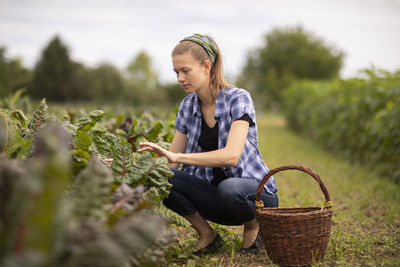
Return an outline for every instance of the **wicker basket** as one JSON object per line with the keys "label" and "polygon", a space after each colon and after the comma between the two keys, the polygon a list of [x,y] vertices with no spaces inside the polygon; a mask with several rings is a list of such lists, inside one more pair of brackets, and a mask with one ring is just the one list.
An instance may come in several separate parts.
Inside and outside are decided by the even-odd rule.
{"label": "wicker basket", "polygon": [[[329,194],[319,175],[314,173],[311,169],[302,166],[291,165],[287,166],[282,166],[269,171],[260,183],[257,190],[256,203],[256,209],[257,219],[260,225],[260,233],[264,242],[265,248],[270,259],[276,264],[283,266],[305,266],[322,260],[328,244],[331,227],[331,219],[333,211]],[[297,170],[305,172],[311,176],[318,182],[326,200],[324,207],[286,208],[264,208],[263,203],[260,199],[260,194],[264,185],[273,174],[284,170]]]}

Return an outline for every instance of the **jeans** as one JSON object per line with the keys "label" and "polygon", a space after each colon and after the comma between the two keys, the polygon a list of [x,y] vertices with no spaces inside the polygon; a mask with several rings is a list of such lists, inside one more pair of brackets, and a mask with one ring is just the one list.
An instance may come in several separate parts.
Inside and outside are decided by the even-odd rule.
{"label": "jeans", "polygon": [[[255,217],[255,206],[254,202],[257,194],[257,188],[259,183],[255,180],[244,178],[229,178],[224,180],[215,186],[194,176],[178,170],[172,169],[175,175],[170,180],[172,187],[168,198],[164,199],[163,203],[168,208],[182,216],[189,215],[199,212],[205,219],[223,225],[241,225],[245,222],[252,221]],[[259,198],[264,202],[264,207],[278,207],[278,198],[276,194],[269,194],[264,187]]]}

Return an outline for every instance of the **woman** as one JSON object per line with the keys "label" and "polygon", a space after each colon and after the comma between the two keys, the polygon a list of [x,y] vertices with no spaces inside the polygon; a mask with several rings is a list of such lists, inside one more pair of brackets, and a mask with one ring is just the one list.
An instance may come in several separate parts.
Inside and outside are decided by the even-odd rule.
{"label": "woman", "polygon": [[[171,179],[172,186],[169,197],[163,201],[165,205],[188,220],[199,235],[196,254],[214,253],[223,245],[223,241],[206,220],[225,225],[243,225],[243,245],[242,252],[255,253],[260,249],[258,234],[259,226],[256,219],[254,202],[259,182],[269,170],[261,158],[258,146],[256,121],[253,102],[248,92],[234,87],[225,82],[222,70],[222,57],[218,47],[212,38],[206,35],[196,34],[183,39],[172,51],[172,62],[178,81],[189,95],[181,102],[175,123],[176,132],[168,151],[153,143],[148,142],[140,143],[143,147],[138,151],[151,151],[168,158],[175,175]],[[262,191],[261,198],[265,206],[276,207],[278,203],[276,184],[274,179],[270,178]],[[178,170],[180,163],[183,167]]]}

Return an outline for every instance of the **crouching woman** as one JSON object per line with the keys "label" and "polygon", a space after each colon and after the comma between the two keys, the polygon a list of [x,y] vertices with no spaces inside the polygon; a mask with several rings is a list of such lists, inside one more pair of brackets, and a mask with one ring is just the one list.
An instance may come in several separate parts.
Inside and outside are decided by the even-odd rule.
{"label": "crouching woman", "polygon": [[[256,118],[253,102],[249,93],[226,83],[222,72],[222,57],[216,42],[208,35],[195,34],[180,41],[172,51],[172,63],[178,81],[188,95],[181,102],[175,123],[176,131],[169,150],[164,149],[154,143],[148,142],[140,143],[143,147],[138,151],[151,151],[168,158],[174,174],[170,181],[173,185],[168,198],[164,200],[164,205],[188,220],[199,235],[196,254],[215,253],[223,244],[223,239],[213,230],[208,221],[224,225],[243,225],[243,246],[241,251],[247,253],[256,253],[261,244],[258,235],[259,227],[256,217],[254,203],[259,182],[267,174],[268,169],[261,156],[258,145]],[[272,176],[265,185],[261,194],[261,199],[266,207],[278,207],[278,201],[276,183]]]}

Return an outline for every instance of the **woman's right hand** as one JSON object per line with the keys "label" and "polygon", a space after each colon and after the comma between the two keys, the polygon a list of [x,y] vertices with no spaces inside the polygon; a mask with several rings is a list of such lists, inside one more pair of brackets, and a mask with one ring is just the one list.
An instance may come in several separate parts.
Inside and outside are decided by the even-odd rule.
{"label": "woman's right hand", "polygon": [[160,156],[166,156],[170,163],[178,163],[178,159],[179,153],[175,153],[165,149],[158,145],[154,143],[150,142],[142,142],[138,144],[141,146],[143,146],[143,148],[138,149],[137,152],[141,152],[148,151],[157,153]]}

